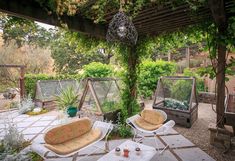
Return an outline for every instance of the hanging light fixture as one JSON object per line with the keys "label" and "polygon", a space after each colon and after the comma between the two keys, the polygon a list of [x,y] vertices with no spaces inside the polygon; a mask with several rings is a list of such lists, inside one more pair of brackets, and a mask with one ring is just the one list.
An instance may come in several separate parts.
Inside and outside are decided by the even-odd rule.
{"label": "hanging light fixture", "polygon": [[120,7],[120,11],[116,14],[113,17],[110,23],[109,24],[107,33],[106,37],[107,41],[112,42],[120,42],[124,44],[130,45],[132,46],[136,44],[138,38],[138,34],[136,29],[133,23],[129,17],[122,11],[122,7]]}

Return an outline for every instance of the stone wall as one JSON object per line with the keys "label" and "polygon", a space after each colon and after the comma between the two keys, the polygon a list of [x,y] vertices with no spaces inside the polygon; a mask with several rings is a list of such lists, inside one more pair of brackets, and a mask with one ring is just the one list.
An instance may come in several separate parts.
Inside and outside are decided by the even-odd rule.
{"label": "stone wall", "polygon": [[216,104],[216,100],[215,93],[207,92],[199,92],[198,97],[198,102],[201,103],[207,103],[212,104],[210,103],[215,104]]}

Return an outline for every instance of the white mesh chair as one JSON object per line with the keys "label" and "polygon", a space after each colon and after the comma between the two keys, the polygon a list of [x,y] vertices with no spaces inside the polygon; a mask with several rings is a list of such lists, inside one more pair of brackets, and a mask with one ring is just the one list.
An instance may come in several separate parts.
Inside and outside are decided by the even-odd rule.
{"label": "white mesh chair", "polygon": [[[107,143],[108,137],[113,128],[113,125],[110,123],[103,122],[99,121],[95,121],[95,122],[92,127],[92,129],[100,129],[102,133],[98,140],[97,140],[82,148],[76,151],[70,153],[66,155],[60,155],[54,152],[47,148],[42,144],[37,143],[33,142],[31,146],[31,150],[37,153],[42,157],[45,159],[48,159],[46,155],[50,152],[55,156],[61,157],[62,158],[72,156],[90,147],[94,147],[95,149],[96,150],[91,150],[90,152],[82,157],[81,157],[77,160],[83,159],[88,156],[94,153],[99,150],[104,150],[105,152],[109,152],[108,141]],[[99,142],[101,141],[104,140],[104,145],[100,144],[99,145],[101,146],[95,145]]]}
{"label": "white mesh chair", "polygon": [[[155,110],[161,113],[164,117],[164,122],[165,122],[162,126],[155,130],[151,130],[153,131],[146,130],[138,126],[135,122],[135,120],[142,116],[138,115],[140,114],[137,114],[127,119],[126,122],[133,130],[134,132],[133,140],[137,142],[139,142],[144,139],[147,139],[146,135],[154,135],[154,137],[156,148],[160,154],[166,150],[169,146],[170,145],[166,145],[160,153],[159,149],[160,151],[159,146],[157,142],[157,135],[164,135],[168,133],[171,128],[175,125],[175,122],[172,120],[166,122],[167,118],[167,116],[165,112],[161,110]],[[136,140],[139,135],[140,139],[138,140]]]}

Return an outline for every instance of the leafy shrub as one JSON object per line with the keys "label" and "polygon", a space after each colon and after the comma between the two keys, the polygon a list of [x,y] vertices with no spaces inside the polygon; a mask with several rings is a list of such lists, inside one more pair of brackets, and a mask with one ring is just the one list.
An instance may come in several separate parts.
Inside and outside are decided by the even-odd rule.
{"label": "leafy shrub", "polygon": [[31,160],[27,154],[20,151],[23,149],[30,144],[24,140],[23,135],[24,134],[19,133],[16,127],[13,123],[9,123],[7,128],[5,129],[6,131],[6,133],[3,139],[0,143],[0,160],[9,161],[29,161]]}
{"label": "leafy shrub", "polygon": [[205,91],[205,86],[203,78],[201,78],[199,74],[196,74],[199,72],[195,72],[189,69],[190,68],[185,68],[183,72],[184,76],[195,77],[196,79],[196,88],[197,92],[204,91]]}
{"label": "leafy shrub", "polygon": [[118,129],[118,133],[120,137],[125,138],[131,137],[133,135],[130,127],[129,127],[125,124],[119,124]]}
{"label": "leafy shrub", "polygon": [[172,62],[169,62],[161,60],[156,61],[144,60],[140,66],[139,76],[138,80],[138,84],[139,92],[141,96],[146,97],[152,96],[153,93],[157,86],[157,82],[160,77],[163,76],[168,76],[174,74],[176,71],[176,64]]}
{"label": "leafy shrub", "polygon": [[113,70],[111,66],[106,64],[103,64],[99,62],[93,62],[89,64],[84,66],[84,72],[82,77],[84,78],[91,77],[97,78],[108,77],[112,76]]}
{"label": "leafy shrub", "polygon": [[120,109],[120,106],[117,102],[113,101],[109,101],[107,100],[103,102],[101,106],[104,113],[105,113],[117,110],[118,109]]}
{"label": "leafy shrub", "polygon": [[33,97],[31,98],[35,98],[36,82],[39,80],[46,80],[53,79],[53,76],[45,75],[47,74],[26,74],[25,77],[25,89],[27,94],[31,96]]}
{"label": "leafy shrub", "polygon": [[33,98],[35,98],[36,84],[38,80],[58,80],[69,79],[73,79],[80,80],[81,78],[81,76],[79,74],[75,75],[61,75],[63,74],[52,76],[54,75],[38,74],[26,74],[25,77],[25,87],[26,93],[32,97]]}
{"label": "leafy shrub", "polygon": [[117,138],[119,139],[122,138],[128,138],[133,136],[131,129],[129,126],[128,127],[124,121],[123,123],[122,117],[123,117],[121,113],[123,112],[119,112],[117,115],[118,119],[117,120],[117,124],[114,124],[114,127],[110,135],[110,137],[111,139],[115,138],[113,139]]}
{"label": "leafy shrub", "polygon": [[19,113],[22,114],[26,113],[30,111],[32,111],[35,106],[33,102],[31,96],[30,98],[30,94],[28,97],[23,99],[19,106]]}

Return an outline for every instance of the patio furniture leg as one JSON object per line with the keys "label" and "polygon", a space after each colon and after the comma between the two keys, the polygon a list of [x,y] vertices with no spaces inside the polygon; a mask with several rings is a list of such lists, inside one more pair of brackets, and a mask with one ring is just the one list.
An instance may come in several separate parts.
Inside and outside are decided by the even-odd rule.
{"label": "patio furniture leg", "polygon": [[106,149],[106,142],[104,146],[105,146],[105,149],[102,148],[98,146],[94,145],[92,146],[96,148],[96,149],[85,155],[81,157],[76,160],[77,161],[81,160],[89,156],[98,150],[104,150],[107,154],[108,151]]}
{"label": "patio furniture leg", "polygon": [[154,134],[154,138],[156,146],[156,149],[160,155],[161,154],[170,146],[168,144],[163,148],[164,149],[160,151],[159,144],[157,142],[157,136],[158,135]]}
{"label": "patio furniture leg", "polygon": [[162,151],[159,153],[162,154],[169,146],[170,145],[166,145]]}

